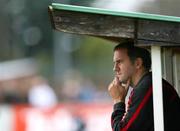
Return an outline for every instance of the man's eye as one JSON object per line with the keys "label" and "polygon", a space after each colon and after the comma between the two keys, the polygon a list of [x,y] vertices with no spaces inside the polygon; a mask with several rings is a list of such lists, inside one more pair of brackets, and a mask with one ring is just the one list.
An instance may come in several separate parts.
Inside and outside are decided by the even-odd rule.
{"label": "man's eye", "polygon": [[118,60],[117,63],[122,63],[122,61],[120,60]]}

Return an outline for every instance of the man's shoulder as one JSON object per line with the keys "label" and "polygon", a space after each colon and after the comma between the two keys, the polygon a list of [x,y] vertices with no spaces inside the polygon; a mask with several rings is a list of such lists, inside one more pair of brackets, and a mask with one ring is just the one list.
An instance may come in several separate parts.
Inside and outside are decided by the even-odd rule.
{"label": "man's shoulder", "polygon": [[179,96],[176,90],[175,91],[175,87],[174,87],[167,81],[163,79],[163,95],[165,100],[167,96],[167,98],[175,99],[175,98],[180,100]]}

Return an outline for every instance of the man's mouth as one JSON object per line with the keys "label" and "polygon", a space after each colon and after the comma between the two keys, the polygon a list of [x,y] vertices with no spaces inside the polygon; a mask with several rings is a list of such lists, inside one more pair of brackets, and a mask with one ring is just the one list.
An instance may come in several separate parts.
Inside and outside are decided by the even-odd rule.
{"label": "man's mouth", "polygon": [[116,76],[120,76],[122,74],[120,73],[116,73]]}

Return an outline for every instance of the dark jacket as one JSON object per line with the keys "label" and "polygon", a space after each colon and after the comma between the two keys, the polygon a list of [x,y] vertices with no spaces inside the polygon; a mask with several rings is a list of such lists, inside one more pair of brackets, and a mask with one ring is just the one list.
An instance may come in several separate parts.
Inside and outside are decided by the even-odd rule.
{"label": "dark jacket", "polygon": [[[152,77],[151,73],[147,73],[149,74],[144,75],[139,82],[132,92],[128,102],[128,108],[126,113],[125,110],[125,103],[121,102],[114,105],[114,110],[112,114],[111,121],[111,123],[113,131],[153,131],[154,129],[153,106],[152,85]],[[164,117],[164,127],[165,131],[169,130],[170,131],[180,131],[180,123],[178,120],[180,117],[180,99],[174,88],[170,85],[167,81],[163,80],[163,97]]]}

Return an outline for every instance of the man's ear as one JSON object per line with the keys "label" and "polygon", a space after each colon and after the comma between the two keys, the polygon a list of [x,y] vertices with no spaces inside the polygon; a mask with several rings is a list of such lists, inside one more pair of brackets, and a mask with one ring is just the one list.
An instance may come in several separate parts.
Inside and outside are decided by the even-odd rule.
{"label": "man's ear", "polygon": [[142,68],[143,64],[143,62],[141,58],[136,58],[135,63],[136,68],[138,69]]}

